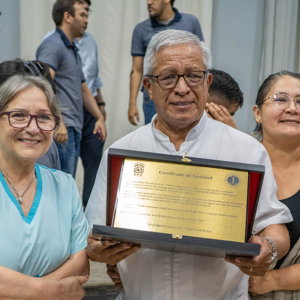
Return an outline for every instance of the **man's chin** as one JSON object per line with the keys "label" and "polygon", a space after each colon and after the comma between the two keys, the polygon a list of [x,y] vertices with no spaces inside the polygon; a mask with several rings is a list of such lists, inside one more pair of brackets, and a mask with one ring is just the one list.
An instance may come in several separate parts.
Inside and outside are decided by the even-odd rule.
{"label": "man's chin", "polygon": [[155,13],[150,14],[149,12],[149,18],[155,21],[159,16]]}

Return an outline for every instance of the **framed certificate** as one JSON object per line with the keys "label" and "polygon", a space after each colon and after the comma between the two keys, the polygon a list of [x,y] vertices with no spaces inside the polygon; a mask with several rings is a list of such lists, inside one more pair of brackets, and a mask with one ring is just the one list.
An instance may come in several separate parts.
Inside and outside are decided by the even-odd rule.
{"label": "framed certificate", "polygon": [[94,225],[93,234],[116,239],[117,241],[138,244],[145,248],[186,253],[223,257],[227,255],[252,256],[258,255],[260,251],[260,245],[246,243],[250,237],[261,186],[264,174],[264,166],[177,156],[115,149],[109,149],[108,160],[107,195],[107,226]]}

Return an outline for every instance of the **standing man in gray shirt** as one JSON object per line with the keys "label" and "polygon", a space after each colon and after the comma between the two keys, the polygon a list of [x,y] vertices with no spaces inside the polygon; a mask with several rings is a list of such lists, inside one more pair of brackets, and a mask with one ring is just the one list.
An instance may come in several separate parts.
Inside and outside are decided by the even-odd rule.
{"label": "standing man in gray shirt", "polygon": [[88,14],[85,8],[85,0],[57,0],[53,6],[52,17],[57,27],[55,32],[43,41],[37,50],[36,55],[37,59],[49,65],[51,74],[54,79],[57,90],[57,95],[63,108],[62,115],[63,123],[56,133],[55,137],[60,157],[62,170],[70,174],[75,178],[77,163],[80,151],[80,143],[82,135],[83,121],[83,105],[97,120],[94,127],[93,133],[98,135],[100,139],[104,140],[106,136],[106,130],[104,118],[97,104],[93,95],[87,85],[82,70],[82,65],[78,50],[73,42],[75,38],[84,34],[88,20]]}
{"label": "standing man in gray shirt", "polygon": [[[147,3],[149,15],[148,19],[140,23],[135,27],[132,38],[131,54],[132,56],[132,68],[130,76],[130,97],[129,102],[128,117],[131,124],[136,125],[139,120],[139,112],[136,104],[138,93],[140,88],[143,75],[143,63],[145,54],[149,43],[152,37],[159,32],[168,29],[176,29],[188,31],[198,36],[201,41],[204,41],[202,31],[198,19],[194,15],[182,13],[179,13],[177,9],[173,7],[175,0],[147,0]],[[149,98],[149,94],[145,88],[142,88],[143,96],[143,107],[145,119],[145,124],[150,123],[152,118],[156,113],[156,110],[153,101]]]}

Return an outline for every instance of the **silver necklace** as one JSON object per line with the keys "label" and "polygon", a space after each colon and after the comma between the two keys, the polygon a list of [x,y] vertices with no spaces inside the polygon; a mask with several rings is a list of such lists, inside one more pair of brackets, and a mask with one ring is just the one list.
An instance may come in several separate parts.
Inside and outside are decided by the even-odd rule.
{"label": "silver necklace", "polygon": [[25,191],[24,190],[23,194],[19,194],[16,190],[12,184],[4,174],[2,173],[3,176],[7,181],[10,185],[14,191],[18,196],[17,202],[18,200],[19,204],[21,204],[23,200],[22,198],[29,189],[31,186],[34,180],[35,176],[35,174],[34,174],[32,179]]}

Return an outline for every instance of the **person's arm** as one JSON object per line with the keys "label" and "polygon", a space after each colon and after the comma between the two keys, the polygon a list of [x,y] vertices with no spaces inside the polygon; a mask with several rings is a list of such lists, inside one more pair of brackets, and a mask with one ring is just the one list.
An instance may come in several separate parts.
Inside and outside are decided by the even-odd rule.
{"label": "person's arm", "polygon": [[[96,68],[96,74],[92,74],[94,75],[93,78],[96,75],[93,82],[93,87],[97,90],[97,94],[95,97],[97,104],[98,102],[99,108],[103,116],[105,121],[106,121],[106,115],[105,104],[103,100],[102,94],[100,89],[103,85],[101,78],[99,77],[99,73],[98,54],[98,47],[95,40],[94,41],[95,50],[96,62],[95,60]],[[102,105],[99,105],[99,103],[102,103]]]}
{"label": "person's arm", "polygon": [[119,272],[117,268],[117,265],[112,265],[107,264],[107,273],[108,275],[114,283],[116,289],[120,289],[124,287],[123,286]]}
{"label": "person's arm", "polygon": [[[66,128],[64,124],[62,115],[60,112],[60,122],[59,126],[55,132],[54,137],[55,141],[59,143],[63,143],[67,141],[68,139],[68,133]],[[50,67],[49,66],[50,73],[52,78],[54,79],[55,75],[55,71]]]}
{"label": "person's arm", "polygon": [[[98,88],[97,91],[97,95],[95,97],[96,101],[99,106],[99,108],[103,116],[105,121],[106,121],[106,114],[105,105],[103,105],[104,103],[100,88]],[[101,104],[102,102],[102,106]]]}
{"label": "person's arm", "polygon": [[26,300],[54,300],[52,299],[61,300],[77,300],[82,299],[86,292],[82,289],[81,285],[87,282],[89,276],[79,276],[66,278],[60,281],[52,280],[45,280],[25,275],[7,268],[0,266],[0,299],[7,300],[19,299]]}
{"label": "person's arm", "polygon": [[56,72],[50,67],[49,68],[51,77],[52,77],[53,80],[55,77]]}
{"label": "person's arm", "polygon": [[199,37],[200,41],[204,41],[204,37],[202,31],[201,26],[197,17],[194,17],[194,34],[195,34]]}
{"label": "person's arm", "polygon": [[296,264],[291,266],[281,269],[270,270],[262,277],[251,276],[249,280],[249,291],[254,292],[258,294],[262,294],[277,290],[300,290],[300,264]]}
{"label": "person's arm", "polygon": [[269,241],[263,237],[268,237],[272,239],[276,246],[277,254],[279,259],[285,255],[288,252],[290,243],[288,230],[284,224],[274,224],[268,226],[262,231],[257,235],[250,238],[249,243],[259,244],[261,248],[260,249],[260,254],[252,258],[240,257],[226,257],[224,260],[235,265],[244,273],[250,276],[264,276],[269,269],[272,262],[271,258],[272,254],[272,247]]}
{"label": "person's arm", "polygon": [[133,56],[132,59],[132,68],[130,76],[130,95],[128,113],[128,118],[131,124],[136,125],[138,125],[139,119],[139,114],[138,109],[136,104],[137,100],[137,98],[141,83],[143,75],[143,63],[144,57],[140,56]]}
{"label": "person's arm", "polygon": [[93,132],[94,134],[98,134],[100,138],[104,141],[106,137],[106,130],[105,121],[103,116],[98,106],[92,93],[88,87],[86,82],[82,82],[82,90],[83,104],[86,109],[98,120],[95,124],[94,130]]}
{"label": "person's arm", "polygon": [[221,122],[234,128],[237,129],[236,123],[234,121],[232,117],[229,113],[227,109],[223,106],[222,105],[218,105],[212,102],[208,103],[206,103],[206,105],[205,109],[207,113],[208,117],[209,117],[216,120]]}
{"label": "person's arm", "polygon": [[59,280],[72,276],[80,276],[89,275],[89,260],[88,260],[86,251],[85,249],[73,254],[72,254],[66,262],[57,269],[51,273],[41,278],[45,279]]}

